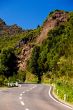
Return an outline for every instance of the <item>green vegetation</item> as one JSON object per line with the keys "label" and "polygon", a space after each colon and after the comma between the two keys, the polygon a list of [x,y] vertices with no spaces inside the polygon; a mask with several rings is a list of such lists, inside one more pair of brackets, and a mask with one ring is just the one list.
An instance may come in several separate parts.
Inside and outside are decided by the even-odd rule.
{"label": "green vegetation", "polygon": [[23,33],[19,33],[18,35],[18,33],[14,35],[8,36],[10,35],[0,36],[0,52],[3,48],[10,47],[14,48],[17,53],[17,55],[19,51],[22,46],[23,45],[28,43],[29,42],[35,41],[33,40],[40,34],[41,28],[40,26],[39,28],[32,30],[26,31]]}
{"label": "green vegetation", "polygon": [[71,102],[69,103],[73,104],[73,83],[69,80],[70,81],[59,80],[56,82],[56,86],[55,93],[59,96],[57,97],[61,98],[63,101],[66,94],[66,98],[65,101],[67,102]]}
{"label": "green vegetation", "polygon": [[[42,45],[38,47],[40,49],[37,49],[37,45],[36,48],[35,46],[32,52],[32,56],[29,65],[32,67],[36,69],[34,71],[38,72],[37,71],[39,68],[42,74],[43,71],[43,73],[46,72],[44,73],[48,72],[48,75],[51,71],[53,76],[53,74],[57,76],[55,77],[60,77],[64,75],[69,76],[69,77],[73,76],[73,72],[72,74],[73,68],[72,62],[73,58],[73,22],[72,17],[73,19],[73,15],[71,12],[69,21],[65,24],[65,23],[59,26],[52,30],[48,33],[48,38],[44,41]],[[32,66],[31,65],[32,62]]]}
{"label": "green vegetation", "polygon": [[[62,23],[61,25],[56,27],[48,33],[48,38],[45,40],[44,41],[42,45],[34,47],[33,52],[32,50],[32,55],[29,62],[30,71],[34,74],[38,76],[38,77],[41,76],[43,78],[42,76],[46,77],[46,75],[49,81],[43,81],[45,82],[55,83],[60,92],[60,98],[64,99],[63,98],[63,97],[66,92],[68,96],[67,101],[72,102],[73,102],[73,81],[70,79],[72,79],[73,77],[73,12],[72,12],[70,13],[69,14],[69,18],[67,22],[66,23]],[[66,78],[64,80],[63,78],[60,85],[59,85],[56,83],[55,82],[55,80],[57,80],[63,77],[64,77]],[[70,80],[72,81],[70,82],[69,82]]]}
{"label": "green vegetation", "polygon": [[6,48],[8,49],[4,49],[1,51],[0,58],[0,86],[4,84],[5,84],[5,81],[7,84],[7,80],[9,77],[13,77],[13,75],[17,74],[18,69],[17,64],[17,58],[12,48]]}
{"label": "green vegetation", "polygon": [[9,49],[3,49],[2,53],[1,51],[0,60],[0,75],[4,75],[7,79],[9,76],[14,76],[12,75],[17,73],[17,58],[14,53],[12,48],[7,48]]}
{"label": "green vegetation", "polygon": [[38,79],[36,75],[32,74],[30,73],[32,72],[26,71],[26,78],[25,83],[29,83],[27,82],[32,83],[37,83],[38,81]]}
{"label": "green vegetation", "polygon": [[[36,37],[38,37],[39,36],[41,31],[42,31],[42,27],[38,26],[37,29],[31,30],[17,34],[11,35],[0,36],[0,86],[2,86],[9,81],[20,81],[33,82],[42,83],[40,82],[49,83],[54,83],[56,84],[56,88],[55,93],[59,92],[58,96],[63,99],[64,99],[64,94],[68,94],[67,101],[73,103],[73,82],[72,78],[73,80],[73,12],[68,12],[70,13],[65,12],[67,13],[69,18],[68,19],[66,22],[62,22],[59,26],[57,26],[49,32],[48,31],[47,39],[45,39],[41,45],[37,44],[36,43]],[[26,45],[31,44],[35,45],[33,47],[31,56],[27,64],[28,64],[27,70],[23,71],[19,70],[18,65],[18,55],[20,55],[21,51],[26,43]],[[57,10],[53,12],[51,12],[49,16],[52,17],[53,13],[59,11]]]}
{"label": "green vegetation", "polygon": [[26,78],[26,73],[24,71],[20,71],[18,67],[18,56],[21,52],[22,49],[24,45],[30,43],[28,44],[33,43],[34,43],[35,40],[38,35],[40,34],[41,28],[42,27],[38,26],[37,29],[32,30],[28,30],[24,32],[18,33],[16,33],[12,35],[6,34],[4,35],[0,35],[0,86],[6,85],[8,82],[12,82],[19,81],[24,82]]}
{"label": "green vegetation", "polygon": [[35,46],[32,52],[32,56],[30,62],[29,63],[29,67],[30,71],[38,77],[38,83],[42,82],[41,81],[41,77],[42,75],[41,68],[40,70],[38,63],[39,65],[38,61],[39,55],[39,49],[41,49],[37,46]]}

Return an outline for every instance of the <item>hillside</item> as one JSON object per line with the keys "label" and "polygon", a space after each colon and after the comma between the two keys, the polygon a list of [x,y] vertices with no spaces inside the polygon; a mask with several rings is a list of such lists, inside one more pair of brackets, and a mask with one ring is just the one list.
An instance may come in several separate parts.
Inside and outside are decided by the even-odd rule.
{"label": "hillside", "polygon": [[44,23],[43,24],[42,28],[43,26],[40,36],[37,37],[36,43],[40,44],[41,42],[42,44],[43,40],[47,38],[47,33],[52,29],[57,26],[61,25],[62,23],[67,21],[68,17],[68,13],[60,10],[58,11],[53,12],[51,16],[48,16]]}
{"label": "hillside", "polygon": [[19,33],[24,32],[24,30],[21,30],[23,29],[15,24],[11,26],[9,26],[4,22],[5,21],[0,18],[0,36],[5,35],[13,35]]}
{"label": "hillside", "polygon": [[[58,11],[51,14],[50,16],[53,17],[54,14],[58,13],[57,16],[57,17],[54,18],[56,22],[58,16],[58,18],[59,23],[53,27],[51,28],[48,27],[47,29],[49,29],[46,31],[43,26],[43,28],[39,37],[37,37],[37,44],[39,44],[40,45],[35,45],[32,51],[32,53],[28,63],[28,70],[32,73],[37,76],[38,80],[38,83],[43,82],[47,83],[51,83],[55,84],[55,89],[54,91],[57,96],[63,100],[64,100],[64,96],[66,95],[66,101],[72,104],[73,106],[73,12],[63,12],[62,16],[61,16],[58,14],[62,11]],[[62,20],[64,21],[60,21],[60,19]],[[44,34],[42,34],[43,32],[44,30]],[[60,18],[63,17],[63,19]],[[53,23],[53,20],[52,21]],[[49,24],[48,25],[49,27]],[[47,36],[44,36],[45,35]]]}
{"label": "hillside", "polygon": [[[70,77],[73,76],[72,73],[73,75],[72,71],[73,71],[72,65],[73,61],[72,60],[73,56],[72,58],[73,53],[72,49],[73,43],[73,14],[72,12],[70,13],[62,11],[56,11],[49,16],[51,17],[48,17],[43,26],[43,28],[40,35],[37,38],[37,42],[39,43],[36,43],[41,45],[36,45],[33,50],[32,53],[32,55],[30,59],[29,64],[30,70],[35,74],[36,72],[38,76],[39,75],[39,73],[41,77],[43,74],[44,73],[48,72],[48,75],[50,75],[49,73],[56,75],[56,77],[57,77],[61,76],[66,75]],[[46,28],[47,31],[45,31],[45,26]],[[43,33],[43,30],[45,34],[41,34]],[[51,22],[50,21],[51,18]],[[51,27],[50,26],[51,23]],[[47,36],[44,36],[45,35]]]}
{"label": "hillside", "polygon": [[[17,59],[15,63],[17,63],[14,65],[17,65],[17,73],[18,73],[22,74],[22,78],[24,73],[25,74],[27,74],[26,70],[29,73],[34,73],[32,74],[39,78],[37,79],[40,80],[44,77],[46,76],[48,80],[55,77],[57,78],[66,76],[69,77],[73,76],[72,73],[73,69],[72,65],[73,61],[72,62],[73,55],[72,57],[73,50],[72,52],[73,42],[73,12],[67,12],[60,10],[56,10],[52,12],[51,12],[44,22],[42,26],[38,26],[37,29],[31,30],[24,30],[16,25],[8,26],[1,18],[0,21],[0,75],[7,74],[9,71],[10,70],[8,66],[5,62],[5,58],[9,58],[8,61],[6,60],[7,63],[10,59],[11,56],[13,58],[12,54],[13,55],[14,53]],[[9,56],[5,56],[8,52]],[[10,77],[13,77],[10,73]],[[15,74],[15,72],[11,73],[14,74]],[[17,77],[19,77],[19,74],[18,75]],[[5,70],[5,74],[4,72]]]}
{"label": "hillside", "polygon": [[[63,11],[59,11],[61,10],[57,11],[54,12],[54,14],[53,12],[51,16],[48,16],[48,17],[43,24],[43,25],[40,30],[39,28],[37,31],[39,30],[41,32],[37,33],[36,37],[37,36],[35,40],[35,43],[33,42],[34,45],[41,45],[44,40],[47,39],[48,35],[47,37],[49,31],[52,29],[53,29],[58,26],[62,24],[63,22],[67,22],[68,17],[68,13]],[[27,62],[29,59],[31,54],[32,48],[34,46],[29,46],[29,44],[27,45],[25,45],[23,49],[21,54],[20,61],[19,60],[20,64],[19,65],[21,69],[26,69]],[[35,37],[35,32],[34,35]],[[24,52],[25,50],[25,54]]]}

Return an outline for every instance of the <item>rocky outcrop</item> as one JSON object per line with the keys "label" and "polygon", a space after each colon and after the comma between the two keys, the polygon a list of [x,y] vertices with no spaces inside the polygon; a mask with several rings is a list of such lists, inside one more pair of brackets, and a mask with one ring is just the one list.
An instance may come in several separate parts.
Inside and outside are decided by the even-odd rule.
{"label": "rocky outcrop", "polygon": [[20,64],[18,65],[20,69],[21,70],[25,70],[27,66],[27,62],[31,55],[31,54],[33,47],[32,45],[28,44],[29,45],[25,45],[22,50],[21,54],[19,55],[19,59],[21,59],[17,62]]}
{"label": "rocky outcrop", "polygon": [[[47,37],[48,32],[55,27],[61,25],[62,23],[67,21],[68,19],[68,13],[67,13],[63,11],[57,11],[53,13],[52,14],[51,16],[47,18],[42,27],[42,31],[41,31],[40,35],[38,35],[35,41],[36,46],[38,43],[40,46]],[[25,42],[21,53],[19,57],[20,61],[19,59],[19,67],[21,70],[25,70],[27,66],[27,62],[29,59],[30,58],[33,47],[34,46],[29,45],[28,41],[26,44]]]}
{"label": "rocky outcrop", "polygon": [[[19,43],[16,47],[17,48],[21,48],[22,46],[22,51],[20,55],[18,57],[19,60],[18,61],[19,64],[18,65],[20,69],[25,70],[27,66],[27,62],[29,59],[30,58],[33,47],[35,44],[37,45],[39,44],[40,46],[47,37],[49,31],[57,26],[61,25],[62,23],[67,21],[68,19],[68,13],[63,11],[58,11],[60,10],[53,12],[45,21],[43,24],[42,28],[41,29],[40,36],[38,33],[37,37],[33,37],[35,36],[31,34],[30,33],[28,38],[27,36],[25,37],[23,38],[25,39],[21,39]],[[26,32],[25,30],[21,30],[23,29],[15,24],[11,26],[8,26],[1,18],[0,20],[0,38],[2,34],[3,35],[11,35],[9,36],[16,34]],[[32,45],[33,43],[34,45]],[[32,44],[31,43],[32,41]]]}
{"label": "rocky outcrop", "polygon": [[21,30],[23,29],[15,24],[11,26],[8,26],[0,17],[0,36],[3,35],[13,35],[19,33],[24,32],[24,30]]}
{"label": "rocky outcrop", "polygon": [[51,16],[47,18],[43,26],[43,28],[41,32],[40,36],[37,37],[36,42],[36,43],[40,44],[44,41],[43,40],[47,38],[47,35],[50,30],[57,26],[61,25],[62,23],[67,21],[68,19],[68,13],[67,13],[63,11],[56,11],[56,12],[51,15]]}

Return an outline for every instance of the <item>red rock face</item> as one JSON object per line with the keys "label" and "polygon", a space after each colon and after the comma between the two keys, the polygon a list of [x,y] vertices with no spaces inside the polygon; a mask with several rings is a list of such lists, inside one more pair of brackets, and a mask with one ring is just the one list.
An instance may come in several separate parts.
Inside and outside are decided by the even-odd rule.
{"label": "red rock face", "polygon": [[28,44],[24,46],[22,50],[20,57],[19,55],[19,59],[20,59],[18,63],[20,64],[18,65],[20,69],[21,70],[25,70],[27,66],[27,62],[31,55],[32,50],[32,46]]}
{"label": "red rock face", "polygon": [[[55,27],[66,21],[67,21],[68,17],[68,14],[62,11],[58,11],[58,12],[53,13],[51,17],[48,18],[44,24],[40,35],[38,36],[37,37],[35,42],[36,44],[40,44],[43,43],[44,39],[48,38],[47,37],[48,32]],[[24,45],[24,46],[21,53],[20,57],[19,66],[21,70],[25,70],[27,66],[27,62],[29,59],[30,58],[33,47],[28,44]]]}
{"label": "red rock face", "polygon": [[18,26],[15,24],[11,26],[6,25],[6,24],[0,17],[0,35],[4,35],[7,34],[11,35],[16,34],[22,32],[23,32],[22,28]]}
{"label": "red rock face", "polygon": [[59,11],[54,13],[53,12],[52,16],[47,19],[43,26],[43,28],[41,32],[40,36],[38,36],[38,39],[37,37],[36,42],[41,44],[43,41],[43,40],[47,38],[47,35],[50,30],[59,25],[62,24],[62,23],[67,21],[68,17],[68,13],[61,11]]}

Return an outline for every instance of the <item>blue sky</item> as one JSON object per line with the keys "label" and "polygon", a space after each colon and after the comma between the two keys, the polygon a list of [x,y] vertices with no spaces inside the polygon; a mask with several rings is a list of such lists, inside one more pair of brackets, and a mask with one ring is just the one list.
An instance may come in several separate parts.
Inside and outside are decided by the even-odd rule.
{"label": "blue sky", "polygon": [[5,21],[8,25],[17,24],[25,29],[36,28],[38,24],[41,25],[46,17],[48,16],[49,12],[54,11],[52,10],[59,9],[69,11],[73,11],[73,0],[0,0],[0,18],[4,19]]}

